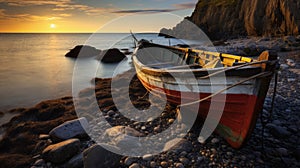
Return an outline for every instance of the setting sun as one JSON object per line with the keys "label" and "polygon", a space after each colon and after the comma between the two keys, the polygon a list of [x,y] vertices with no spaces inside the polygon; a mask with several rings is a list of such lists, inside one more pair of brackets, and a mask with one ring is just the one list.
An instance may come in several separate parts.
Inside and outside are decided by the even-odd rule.
{"label": "setting sun", "polygon": [[54,29],[55,27],[56,29],[56,25],[54,24],[50,24],[50,28]]}

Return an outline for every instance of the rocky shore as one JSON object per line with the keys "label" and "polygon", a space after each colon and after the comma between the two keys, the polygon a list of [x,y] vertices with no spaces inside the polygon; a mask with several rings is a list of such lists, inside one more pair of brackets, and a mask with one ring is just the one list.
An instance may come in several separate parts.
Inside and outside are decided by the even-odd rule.
{"label": "rocky shore", "polygon": [[[277,94],[273,114],[269,123],[264,128],[260,119],[258,119],[255,130],[247,144],[241,149],[232,149],[220,136],[214,134],[204,142],[198,142],[198,136],[201,129],[201,124],[195,125],[178,144],[169,149],[169,145],[176,142],[176,135],[169,135],[170,141],[163,147],[169,150],[156,155],[146,154],[140,157],[131,157],[114,154],[106,149],[117,148],[121,145],[126,144],[129,150],[140,143],[135,139],[131,139],[126,136],[118,136],[120,132],[139,137],[147,135],[154,135],[169,127],[174,121],[177,115],[175,107],[168,103],[164,109],[157,109],[163,111],[158,118],[144,122],[136,122],[125,117],[119,112],[114,103],[111,93],[111,85],[112,79],[95,79],[95,87],[81,91],[79,98],[83,103],[75,106],[90,115],[77,115],[72,97],[64,97],[59,99],[44,101],[31,108],[20,108],[11,110],[10,113],[19,114],[6,124],[0,126],[3,133],[0,143],[0,167],[74,167],[128,167],[132,168],[147,167],[174,167],[178,168],[187,167],[300,167],[300,92],[299,76],[300,72],[300,51],[281,52],[279,56],[281,67],[278,73]],[[147,92],[135,76],[130,83],[129,92],[130,100],[125,100],[125,103],[132,102],[134,106],[140,109],[147,109],[151,104],[155,106],[155,102],[149,102]],[[103,116],[112,127],[105,130],[105,138],[116,139],[99,147],[85,132],[93,129],[93,136],[98,133],[97,129],[105,129],[107,125],[99,120],[99,115]],[[263,120],[268,117],[271,106],[271,99],[273,92],[274,81],[272,81],[264,106],[264,110],[262,114]],[[130,77],[130,71],[116,77],[114,81],[121,82]],[[102,113],[96,113],[91,104],[95,93],[97,99],[96,106],[101,109]],[[129,89],[120,87],[118,91],[120,95],[119,99],[125,99],[124,95]],[[230,45],[218,47],[224,50],[230,50],[233,41]],[[179,125],[173,132],[184,128],[184,125]]]}

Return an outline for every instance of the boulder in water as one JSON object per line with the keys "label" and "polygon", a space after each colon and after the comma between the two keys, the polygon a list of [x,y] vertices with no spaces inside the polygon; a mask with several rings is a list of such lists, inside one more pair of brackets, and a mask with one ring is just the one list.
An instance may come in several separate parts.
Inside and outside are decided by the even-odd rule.
{"label": "boulder in water", "polygon": [[94,47],[86,45],[78,45],[76,46],[72,49],[65,55],[66,57],[77,58],[79,57],[80,58],[92,57],[100,54],[101,50],[99,50]]}
{"label": "boulder in water", "polygon": [[112,48],[112,49],[103,50],[98,58],[98,60],[99,60],[104,63],[117,63],[123,60],[123,59],[127,59],[126,55],[120,51],[120,50],[116,48]]}

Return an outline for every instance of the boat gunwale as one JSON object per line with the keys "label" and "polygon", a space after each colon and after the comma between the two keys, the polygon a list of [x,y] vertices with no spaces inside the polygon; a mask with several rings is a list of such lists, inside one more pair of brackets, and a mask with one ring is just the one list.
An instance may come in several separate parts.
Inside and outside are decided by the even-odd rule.
{"label": "boat gunwale", "polygon": [[[189,74],[194,76],[195,77],[201,77],[220,71],[226,71],[222,74],[224,74],[227,76],[234,76],[247,77],[262,72],[262,68],[258,66],[249,66],[236,69],[230,69],[230,67],[225,67],[209,68],[190,69],[192,68],[184,69],[175,69],[157,68],[153,68],[148,66],[144,64],[140,61],[139,60],[135,54],[134,54],[132,58],[135,65],[138,66],[138,69],[143,72],[149,74],[151,74],[155,76],[160,76],[169,75],[174,73],[179,74],[185,74],[185,75]],[[225,70],[228,69],[228,71]]]}

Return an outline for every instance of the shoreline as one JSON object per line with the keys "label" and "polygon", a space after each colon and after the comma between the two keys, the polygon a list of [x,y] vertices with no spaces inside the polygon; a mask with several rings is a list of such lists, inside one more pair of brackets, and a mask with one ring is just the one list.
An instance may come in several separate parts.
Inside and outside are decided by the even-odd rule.
{"label": "shoreline", "polygon": [[[205,144],[197,143],[193,132],[186,137],[195,147],[186,153],[192,153],[193,156],[179,154],[178,156],[167,152],[160,154],[149,161],[141,158],[137,158],[133,159],[135,163],[142,165],[150,165],[150,161],[155,161],[157,165],[165,161],[174,160],[174,164],[182,158],[188,159],[187,165],[197,165],[197,158],[201,157],[199,163],[206,166],[221,165],[224,160],[229,160],[227,165],[249,167],[254,166],[263,167],[264,165],[271,166],[299,166],[299,157],[300,147],[298,141],[300,138],[300,116],[298,112],[300,107],[298,107],[300,100],[299,72],[300,66],[300,51],[292,52],[292,55],[285,52],[280,53],[279,57],[281,65],[281,69],[279,73],[278,89],[272,122],[267,125],[265,135],[265,149],[261,150],[261,134],[262,127],[258,118],[255,130],[246,146],[240,150],[234,150],[221,138],[217,135],[212,135]],[[10,165],[18,166],[23,165],[28,165],[32,166],[45,147],[36,145],[42,142],[46,143],[46,141],[39,139],[39,135],[49,133],[51,129],[67,121],[77,118],[76,112],[74,108],[73,101],[71,96],[65,96],[60,98],[49,100],[45,100],[33,106],[26,108],[19,108],[8,110],[16,115],[7,123],[1,126],[4,131],[3,138],[0,142],[0,163],[3,165]],[[96,96],[102,98],[98,103],[101,109],[114,110],[114,106],[110,102],[109,89],[111,78],[97,79],[95,88],[87,88],[81,92],[81,98],[89,102],[91,91],[96,90]],[[138,97],[146,93],[136,79],[133,88]],[[271,85],[265,102],[263,115],[270,109],[270,97],[272,93]],[[129,157],[123,157],[120,161],[122,167],[131,166],[126,161]],[[140,107],[147,107],[148,102],[146,100],[142,102],[134,102]],[[126,78],[127,72],[117,75],[118,80],[122,81],[122,78]],[[288,59],[292,59],[295,62],[294,66],[286,64]],[[21,159],[13,164],[9,160]],[[81,107],[88,111],[90,107]],[[25,149],[21,148],[26,144]],[[211,160],[210,155],[214,155]],[[111,116],[105,114],[108,118]],[[112,118],[113,123],[116,121]],[[86,144],[86,141],[81,142]]]}

